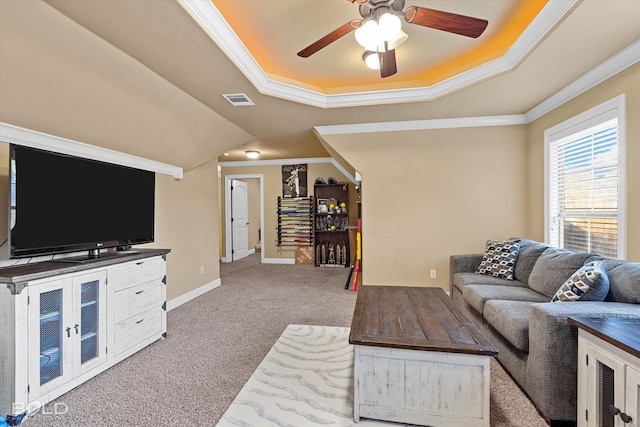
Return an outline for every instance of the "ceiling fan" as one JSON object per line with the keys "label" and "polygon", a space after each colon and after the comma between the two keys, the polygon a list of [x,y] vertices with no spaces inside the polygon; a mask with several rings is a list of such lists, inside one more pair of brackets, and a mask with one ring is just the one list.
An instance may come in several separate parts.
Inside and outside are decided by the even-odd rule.
{"label": "ceiling fan", "polygon": [[337,28],[311,44],[296,54],[301,57],[307,58],[352,31],[356,31],[356,39],[365,49],[364,59],[371,68],[379,68],[382,79],[394,75],[397,71],[395,49],[403,43],[408,37],[402,30],[402,18],[408,23],[436,29],[473,38],[479,37],[484,31],[488,24],[487,20],[416,6],[410,6],[404,9],[405,0],[346,0],[359,5],[359,12],[362,18],[350,21]]}

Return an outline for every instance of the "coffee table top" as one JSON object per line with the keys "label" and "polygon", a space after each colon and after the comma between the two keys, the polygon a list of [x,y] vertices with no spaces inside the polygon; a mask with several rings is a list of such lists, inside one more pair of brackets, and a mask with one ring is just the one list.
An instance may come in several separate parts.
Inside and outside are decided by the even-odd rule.
{"label": "coffee table top", "polygon": [[420,350],[497,356],[497,350],[471,321],[466,318],[453,304],[449,296],[440,288],[392,286],[361,286],[358,292],[349,339],[350,344]]}

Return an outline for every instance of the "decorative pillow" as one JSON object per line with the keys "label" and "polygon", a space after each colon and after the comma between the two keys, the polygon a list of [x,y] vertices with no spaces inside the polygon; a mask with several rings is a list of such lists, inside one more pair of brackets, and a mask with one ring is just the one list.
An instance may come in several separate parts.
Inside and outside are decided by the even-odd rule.
{"label": "decorative pillow", "polygon": [[594,261],[586,264],[580,268],[561,286],[553,297],[551,302],[572,301],[604,301],[609,289],[610,284],[607,273],[607,265],[602,261]]}
{"label": "decorative pillow", "polygon": [[475,273],[478,274],[483,274],[508,280],[513,280],[514,268],[517,258],[519,250],[519,241],[515,240],[500,241],[488,240],[486,244],[485,252],[481,262]]}

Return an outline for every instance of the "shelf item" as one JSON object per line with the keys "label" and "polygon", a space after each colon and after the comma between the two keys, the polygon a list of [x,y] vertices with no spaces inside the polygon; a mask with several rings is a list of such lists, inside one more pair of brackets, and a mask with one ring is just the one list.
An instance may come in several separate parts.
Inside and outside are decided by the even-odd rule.
{"label": "shelf item", "polygon": [[277,242],[278,246],[311,246],[313,243],[313,197],[293,198],[284,199],[278,196],[277,205]]}
{"label": "shelf item", "polygon": [[314,195],[316,202],[316,210],[313,216],[313,227],[315,247],[315,265],[323,267],[346,267],[350,265],[349,231],[348,200],[348,184],[319,184],[314,186]]}

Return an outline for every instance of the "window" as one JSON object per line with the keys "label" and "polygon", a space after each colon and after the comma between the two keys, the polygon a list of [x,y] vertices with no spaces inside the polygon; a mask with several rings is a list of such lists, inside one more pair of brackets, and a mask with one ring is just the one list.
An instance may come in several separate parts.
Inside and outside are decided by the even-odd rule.
{"label": "window", "polygon": [[625,137],[625,97],[623,95],[549,129],[545,133],[545,239],[551,245],[579,252],[593,252],[610,257],[625,258],[625,192],[624,179],[626,174]]}

